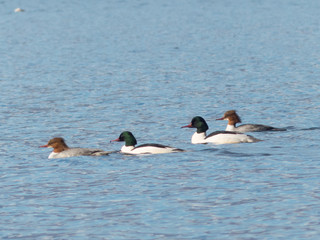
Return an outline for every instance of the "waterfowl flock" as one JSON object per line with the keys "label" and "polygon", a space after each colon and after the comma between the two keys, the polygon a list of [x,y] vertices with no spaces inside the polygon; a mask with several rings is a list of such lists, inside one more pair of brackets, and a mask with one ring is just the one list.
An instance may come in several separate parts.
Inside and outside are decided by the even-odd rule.
{"label": "waterfowl flock", "polygon": [[[230,110],[224,113],[224,116],[215,120],[228,120],[226,131],[216,131],[207,135],[206,133],[209,128],[204,118],[200,116],[195,116],[188,125],[183,126],[180,128],[196,128],[196,132],[191,136],[191,144],[224,144],[247,143],[251,143],[263,141],[245,133],[248,132],[277,131],[286,131],[286,128],[277,128],[270,126],[258,124],[245,124],[238,126],[235,125],[242,122],[235,110]],[[136,146],[137,141],[133,134],[129,131],[123,131],[117,139],[109,141],[112,142],[125,142],[120,151],[120,153],[134,155],[172,153],[183,152],[186,150],[160,144],[149,143]],[[53,149],[48,158],[64,158],[78,156],[99,156],[108,155],[115,151],[105,151],[100,149],[80,148],[70,148],[65,142],[63,138],[57,137],[50,140],[47,144],[39,147],[52,148]]]}

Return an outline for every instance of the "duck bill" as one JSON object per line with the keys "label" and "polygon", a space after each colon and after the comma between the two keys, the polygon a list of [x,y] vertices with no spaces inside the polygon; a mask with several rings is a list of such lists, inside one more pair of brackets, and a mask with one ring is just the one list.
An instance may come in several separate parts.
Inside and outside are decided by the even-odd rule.
{"label": "duck bill", "polygon": [[42,145],[44,146],[38,146],[41,148],[48,148],[50,146],[46,145]]}
{"label": "duck bill", "polygon": [[109,141],[112,142],[119,142],[121,140],[118,138],[114,140]]}
{"label": "duck bill", "polygon": [[222,118],[215,119],[218,120],[224,120],[223,116]]}
{"label": "duck bill", "polygon": [[192,124],[190,123],[189,125],[183,126],[180,128],[192,128]]}

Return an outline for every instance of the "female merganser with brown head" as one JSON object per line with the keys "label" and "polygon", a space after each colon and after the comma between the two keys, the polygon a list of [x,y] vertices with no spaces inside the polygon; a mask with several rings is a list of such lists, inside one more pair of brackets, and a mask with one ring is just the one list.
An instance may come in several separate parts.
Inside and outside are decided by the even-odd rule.
{"label": "female merganser with brown head", "polygon": [[136,147],[134,146],[138,143],[132,133],[128,131],[123,131],[120,135],[118,139],[112,140],[113,141],[124,141],[125,145],[121,148],[121,152],[127,154],[157,154],[168,153],[179,152],[183,152],[184,150],[177,148],[172,147],[159,144],[151,144],[153,143],[140,145]]}
{"label": "female merganser with brown head", "polygon": [[206,143],[223,144],[244,143],[248,143],[262,141],[249,135],[234,132],[226,131],[217,131],[212,133],[206,136],[206,132],[209,128],[206,122],[202,117],[198,116],[197,116],[192,119],[192,120],[190,124],[182,127],[183,128],[197,128],[197,130],[193,135],[191,141],[192,144],[202,144]]}
{"label": "female merganser with brown head", "polygon": [[48,144],[39,147],[53,148],[53,150],[49,156],[48,159],[55,158],[64,158],[78,156],[96,156],[107,155],[112,152],[108,152],[98,149],[78,148],[69,148],[65,142],[63,138],[61,138],[57,137],[50,140],[49,140]]}
{"label": "female merganser with brown head", "polygon": [[231,131],[243,133],[246,132],[252,132],[271,131],[286,131],[286,129],[284,128],[277,128],[270,126],[258,124],[244,124],[237,127],[236,125],[237,123],[241,123],[241,120],[235,110],[230,110],[226,112],[225,112],[223,117],[215,120],[228,120],[228,124],[226,130],[227,131]]}

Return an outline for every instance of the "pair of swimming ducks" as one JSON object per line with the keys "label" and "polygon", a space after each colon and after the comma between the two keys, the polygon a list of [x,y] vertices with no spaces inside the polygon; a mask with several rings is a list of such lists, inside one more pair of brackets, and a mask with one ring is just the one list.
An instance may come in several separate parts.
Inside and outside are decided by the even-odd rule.
{"label": "pair of swimming ducks", "polygon": [[[258,124],[245,124],[237,127],[236,124],[241,122],[240,118],[237,114],[235,110],[226,111],[223,117],[215,120],[228,120],[228,124],[225,131],[216,131],[206,136],[206,132],[209,128],[205,120],[199,116],[194,117],[189,125],[184,126],[181,128],[196,128],[197,130],[193,135],[191,139],[191,144],[204,144],[208,143],[219,144],[248,143],[262,141],[249,135],[243,134],[246,132],[275,131],[284,131],[287,129],[281,128],[276,128],[269,126]],[[137,141],[131,132],[125,131],[120,134],[119,138],[111,141],[124,141],[125,145],[121,148],[121,152],[127,154],[155,154],[179,152],[183,152],[185,150],[159,144],[145,144],[135,147]],[[49,155],[49,158],[63,158],[77,156],[98,156],[107,155],[111,152],[98,149],[78,148],[69,148],[66,144],[63,138],[53,138],[48,143],[48,144],[41,147],[53,148],[53,152]]]}

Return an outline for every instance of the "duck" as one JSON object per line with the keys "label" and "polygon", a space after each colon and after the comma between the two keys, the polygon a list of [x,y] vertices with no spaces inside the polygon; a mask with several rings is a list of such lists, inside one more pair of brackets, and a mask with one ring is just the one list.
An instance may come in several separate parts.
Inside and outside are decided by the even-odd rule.
{"label": "duck", "polygon": [[60,137],[56,137],[49,140],[47,144],[39,147],[46,148],[53,148],[53,150],[50,154],[48,158],[49,159],[65,158],[79,156],[98,156],[107,155],[112,152],[110,152],[98,149],[80,148],[69,148],[64,139]]}
{"label": "duck", "polygon": [[259,124],[245,124],[238,126],[236,126],[237,123],[241,123],[241,120],[239,116],[236,112],[235,110],[229,110],[224,113],[223,117],[216,119],[217,120],[228,120],[228,125],[227,123],[226,131],[230,131],[243,133],[248,132],[254,132],[273,131],[286,131],[286,129],[284,128],[276,128],[271,126]]}
{"label": "duck", "polygon": [[21,8],[17,8],[13,10],[15,11],[13,12],[17,12],[15,13],[20,12],[24,12],[25,10]]}
{"label": "duck", "polygon": [[261,141],[261,140],[254,137],[246,134],[229,131],[216,131],[206,136],[206,132],[209,128],[205,120],[200,116],[195,116],[194,118],[193,116],[191,123],[188,125],[180,127],[183,128],[196,128],[197,130],[193,135],[191,139],[191,143],[194,144],[204,144],[208,143],[219,144],[225,144],[246,143],[250,143],[257,142]]}
{"label": "duck", "polygon": [[129,131],[125,131],[120,134],[119,138],[115,139],[116,140],[111,140],[111,142],[117,141],[118,142],[124,141],[125,145],[122,147],[120,152],[126,154],[138,155],[141,154],[162,154],[167,153],[184,152],[185,150],[168,146],[164,145],[151,143],[145,144],[140,145],[136,147],[135,146],[137,143],[137,141],[133,134]]}

